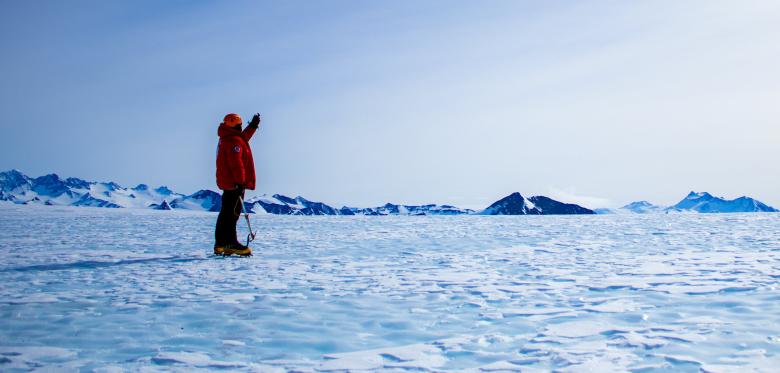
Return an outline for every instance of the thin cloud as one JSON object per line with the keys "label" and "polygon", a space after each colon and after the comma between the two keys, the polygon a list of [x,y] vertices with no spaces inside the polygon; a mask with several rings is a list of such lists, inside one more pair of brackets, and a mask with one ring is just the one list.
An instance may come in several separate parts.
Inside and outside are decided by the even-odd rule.
{"label": "thin cloud", "polygon": [[575,189],[571,188],[566,189],[554,188],[550,188],[548,193],[550,198],[563,202],[577,204],[589,208],[597,208],[614,207],[614,202],[607,198],[578,194]]}

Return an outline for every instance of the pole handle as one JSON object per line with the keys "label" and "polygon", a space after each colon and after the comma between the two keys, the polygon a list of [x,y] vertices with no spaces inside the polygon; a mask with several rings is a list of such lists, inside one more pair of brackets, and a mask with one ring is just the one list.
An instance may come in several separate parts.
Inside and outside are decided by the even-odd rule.
{"label": "pole handle", "polygon": [[256,234],[252,229],[249,216],[247,212],[245,210],[243,198],[239,195],[239,201],[241,205],[241,210],[244,215],[248,228],[249,232],[247,236],[247,242],[246,246],[255,239],[256,235]]}

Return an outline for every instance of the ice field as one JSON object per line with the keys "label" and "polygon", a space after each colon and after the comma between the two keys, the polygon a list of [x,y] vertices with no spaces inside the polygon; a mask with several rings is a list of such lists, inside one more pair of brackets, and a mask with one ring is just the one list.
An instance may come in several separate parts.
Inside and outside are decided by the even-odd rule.
{"label": "ice field", "polygon": [[260,231],[253,258],[215,258],[210,255],[216,213],[32,206],[1,204],[0,212],[0,371],[56,370],[109,371],[167,370],[310,371],[588,371],[777,372],[780,362],[780,214],[541,216],[369,217],[252,216],[253,226]]}

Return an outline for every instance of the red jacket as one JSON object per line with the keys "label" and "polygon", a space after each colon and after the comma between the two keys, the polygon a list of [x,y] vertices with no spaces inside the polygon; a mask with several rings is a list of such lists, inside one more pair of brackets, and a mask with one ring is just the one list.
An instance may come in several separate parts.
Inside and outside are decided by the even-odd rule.
{"label": "red jacket", "polygon": [[236,185],[241,184],[247,189],[254,190],[256,185],[255,171],[252,153],[251,149],[248,143],[255,132],[256,128],[249,126],[242,131],[235,128],[223,125],[219,125],[218,134],[220,138],[218,146],[216,164],[216,175],[218,189],[227,190],[235,189]]}

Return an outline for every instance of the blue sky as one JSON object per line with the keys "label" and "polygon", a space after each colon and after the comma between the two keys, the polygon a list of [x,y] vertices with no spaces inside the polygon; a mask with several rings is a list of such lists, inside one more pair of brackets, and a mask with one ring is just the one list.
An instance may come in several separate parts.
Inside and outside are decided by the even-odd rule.
{"label": "blue sky", "polygon": [[285,2],[217,1],[5,2],[0,19],[0,73],[4,79],[0,91],[0,169],[17,168],[33,176],[49,173],[130,184],[164,184],[185,193],[214,186],[215,130],[224,113],[237,112],[247,118],[257,110],[265,116],[263,127],[252,142],[261,192],[291,194],[337,204],[370,205],[391,201],[405,203],[447,203],[480,208],[509,193],[542,194],[592,207],[617,206],[640,198],[669,205],[693,189],[731,198],[746,194],[780,207],[780,122],[780,3],[771,1],[565,1],[547,2],[503,1],[289,1]]}

